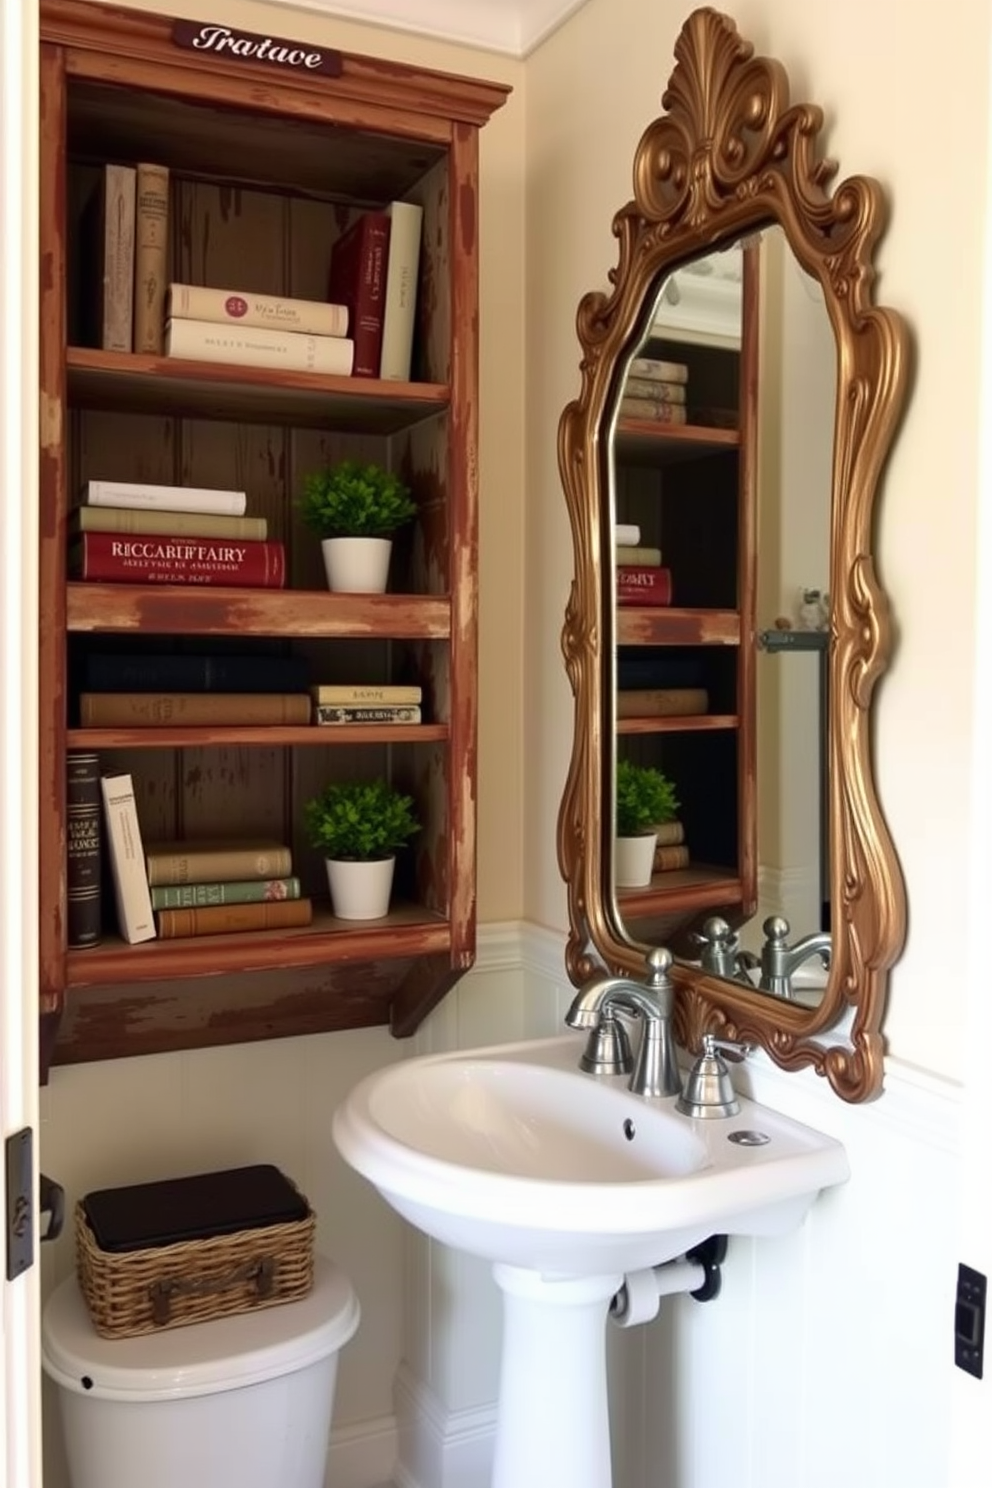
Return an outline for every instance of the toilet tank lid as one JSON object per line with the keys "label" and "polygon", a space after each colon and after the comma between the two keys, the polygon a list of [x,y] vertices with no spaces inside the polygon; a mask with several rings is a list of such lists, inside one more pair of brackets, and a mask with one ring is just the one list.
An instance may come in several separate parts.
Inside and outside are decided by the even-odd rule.
{"label": "toilet tank lid", "polygon": [[140,1401],[177,1399],[238,1388],[299,1370],[339,1350],[353,1335],[359,1323],[359,1304],[349,1281],[338,1267],[320,1255],[315,1257],[314,1285],[307,1297],[287,1303],[131,1338],[105,1339],[97,1335],[74,1276],[61,1284],[49,1297],[42,1314],[42,1362],[46,1373],[64,1388],[101,1398]]}

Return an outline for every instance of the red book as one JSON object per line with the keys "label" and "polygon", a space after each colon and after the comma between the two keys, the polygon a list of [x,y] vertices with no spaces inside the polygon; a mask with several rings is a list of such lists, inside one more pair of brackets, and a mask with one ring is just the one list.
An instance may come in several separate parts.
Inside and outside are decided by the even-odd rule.
{"label": "red book", "polygon": [[380,370],[390,219],[385,211],[366,211],[333,244],[331,259],[328,295],[331,302],[346,305],[348,312],[348,334],[355,344],[352,375],[379,378]]}
{"label": "red book", "polygon": [[658,606],[666,606],[672,604],[672,583],[671,568],[651,565],[618,565],[616,569],[616,592],[618,604],[638,604]]}
{"label": "red book", "polygon": [[228,539],[152,535],[140,536],[86,531],[70,550],[69,567],[72,577],[103,582],[226,585],[232,586],[284,588],[285,582],[285,546],[279,541],[236,541]]}

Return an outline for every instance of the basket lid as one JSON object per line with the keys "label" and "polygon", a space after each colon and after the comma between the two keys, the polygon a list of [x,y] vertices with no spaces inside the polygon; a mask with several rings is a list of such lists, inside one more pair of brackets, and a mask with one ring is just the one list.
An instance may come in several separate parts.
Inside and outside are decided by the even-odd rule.
{"label": "basket lid", "polygon": [[249,1385],[301,1369],[339,1350],[356,1332],[360,1313],[357,1298],[345,1274],[325,1257],[314,1257],[314,1286],[305,1298],[132,1338],[104,1339],[96,1333],[74,1276],[62,1283],[47,1300],[42,1316],[42,1362],[46,1373],[64,1388],[101,1398],[153,1401],[204,1395]]}

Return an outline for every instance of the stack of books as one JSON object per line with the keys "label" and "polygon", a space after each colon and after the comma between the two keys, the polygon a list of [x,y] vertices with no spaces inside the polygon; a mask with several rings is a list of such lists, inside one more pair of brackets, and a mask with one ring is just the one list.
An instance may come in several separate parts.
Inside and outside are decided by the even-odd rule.
{"label": "stack of books", "polygon": [[422,688],[417,685],[357,685],[317,684],[310,689],[313,702],[313,721],[317,726],[416,724],[422,723]]}
{"label": "stack of books", "polygon": [[620,417],[664,423],[682,425],[687,422],[687,398],[688,364],[655,358],[642,357],[634,359],[630,365],[619,408]]}
{"label": "stack of books", "polygon": [[227,839],[198,842],[179,841],[150,844],[145,851],[145,870],[158,937],[166,939],[308,926],[312,919],[312,900],[302,896],[300,880],[292,873],[292,849],[279,842]]}
{"label": "stack of books", "polygon": [[164,303],[166,283],[169,215],[169,168],[149,161],[134,165],[111,163],[104,166],[83,217],[83,274],[91,290],[82,297],[86,323],[82,328],[85,340],[104,350],[162,355],[164,347]]}
{"label": "stack of books", "polygon": [[169,357],[332,375],[349,376],[354,370],[355,340],[347,334],[349,317],[345,304],[279,297],[247,291],[172,283],[169,287],[166,306],[165,351]]}
{"label": "stack of books", "polygon": [[100,582],[230,585],[242,587],[284,587],[286,582],[285,546],[281,541],[268,541],[266,518],[245,516],[247,497],[244,491],[109,480],[89,480],[80,505],[71,513],[69,533],[69,572],[72,577]]}
{"label": "stack of books", "polygon": [[353,376],[408,382],[411,372],[423,215],[423,207],[413,202],[393,201],[383,210],[364,211],[333,244],[329,273],[328,296],[346,305],[354,348]]}
{"label": "stack of books", "polygon": [[671,605],[672,601],[672,578],[670,569],[662,564],[661,548],[641,542],[641,528],[635,524],[616,523],[615,528],[615,571],[616,599],[619,604]]}
{"label": "stack of books", "polygon": [[685,841],[684,826],[680,820],[672,820],[656,826],[657,838],[652,870],[653,874],[668,872],[688,868],[690,861],[689,849]]}

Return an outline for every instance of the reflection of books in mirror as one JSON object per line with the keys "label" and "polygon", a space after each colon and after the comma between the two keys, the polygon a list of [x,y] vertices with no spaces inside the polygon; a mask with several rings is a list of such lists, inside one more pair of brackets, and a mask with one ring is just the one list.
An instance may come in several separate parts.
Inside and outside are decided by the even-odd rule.
{"label": "reflection of books in mirror", "polygon": [[617,522],[614,528],[614,540],[616,544],[621,546],[626,545],[634,546],[639,544],[641,540],[641,528],[638,524],[623,523]]}
{"label": "reflection of books in mirror", "polygon": [[710,704],[707,689],[691,687],[687,688],[651,688],[618,690],[616,698],[617,718],[680,716],[688,716],[706,713]]}
{"label": "reflection of books in mirror", "polygon": [[683,844],[659,844],[655,850],[653,865],[653,873],[660,873],[689,867],[690,856],[688,847]]}
{"label": "reflection of books in mirror", "polygon": [[314,684],[310,690],[314,703],[320,705],[356,706],[365,707],[405,705],[419,705],[422,700],[422,689],[419,685],[391,684],[324,684]]}
{"label": "reflection of books in mirror", "polygon": [[638,357],[633,359],[628,368],[628,377],[644,378],[682,384],[688,382],[688,364],[650,357]]}
{"label": "reflection of books in mirror", "polygon": [[295,900],[269,901],[161,910],[156,915],[159,936],[164,939],[304,927],[312,922],[312,902],[308,897]]}
{"label": "reflection of books in mirror", "polygon": [[684,843],[685,834],[683,823],[677,819],[657,824],[655,829],[657,836],[657,846],[671,846]]}
{"label": "reflection of books in mirror", "polygon": [[693,423],[703,427],[708,427],[724,429],[737,429],[739,422],[739,414],[737,410],[732,408],[710,407],[697,407],[693,406]]}
{"label": "reflection of books in mirror", "polygon": [[665,606],[672,604],[672,577],[670,568],[645,565],[618,565],[616,569],[616,596],[618,605],[635,604]]}
{"label": "reflection of books in mirror", "polygon": [[678,425],[687,423],[687,411],[685,406],[641,397],[623,396],[620,401],[619,410],[620,417]]}
{"label": "reflection of books in mirror", "polygon": [[634,377],[628,376],[624,389],[624,397],[634,397],[645,398],[653,401],[681,405],[686,403],[686,384],[654,378]]}
{"label": "reflection of books in mirror", "polygon": [[625,545],[617,544],[615,551],[615,560],[617,564],[651,566],[660,566],[662,561],[662,550],[658,547],[647,545]]}
{"label": "reflection of books in mirror", "polygon": [[382,724],[386,725],[405,724],[419,724],[422,720],[421,707],[414,705],[356,706],[317,705],[315,721],[319,726],[337,726],[355,724]]}
{"label": "reflection of books in mirror", "polygon": [[150,842],[145,851],[148,882],[151,886],[249,879],[275,879],[289,876],[292,871],[291,848],[279,842],[232,839],[213,839],[198,841]]}

